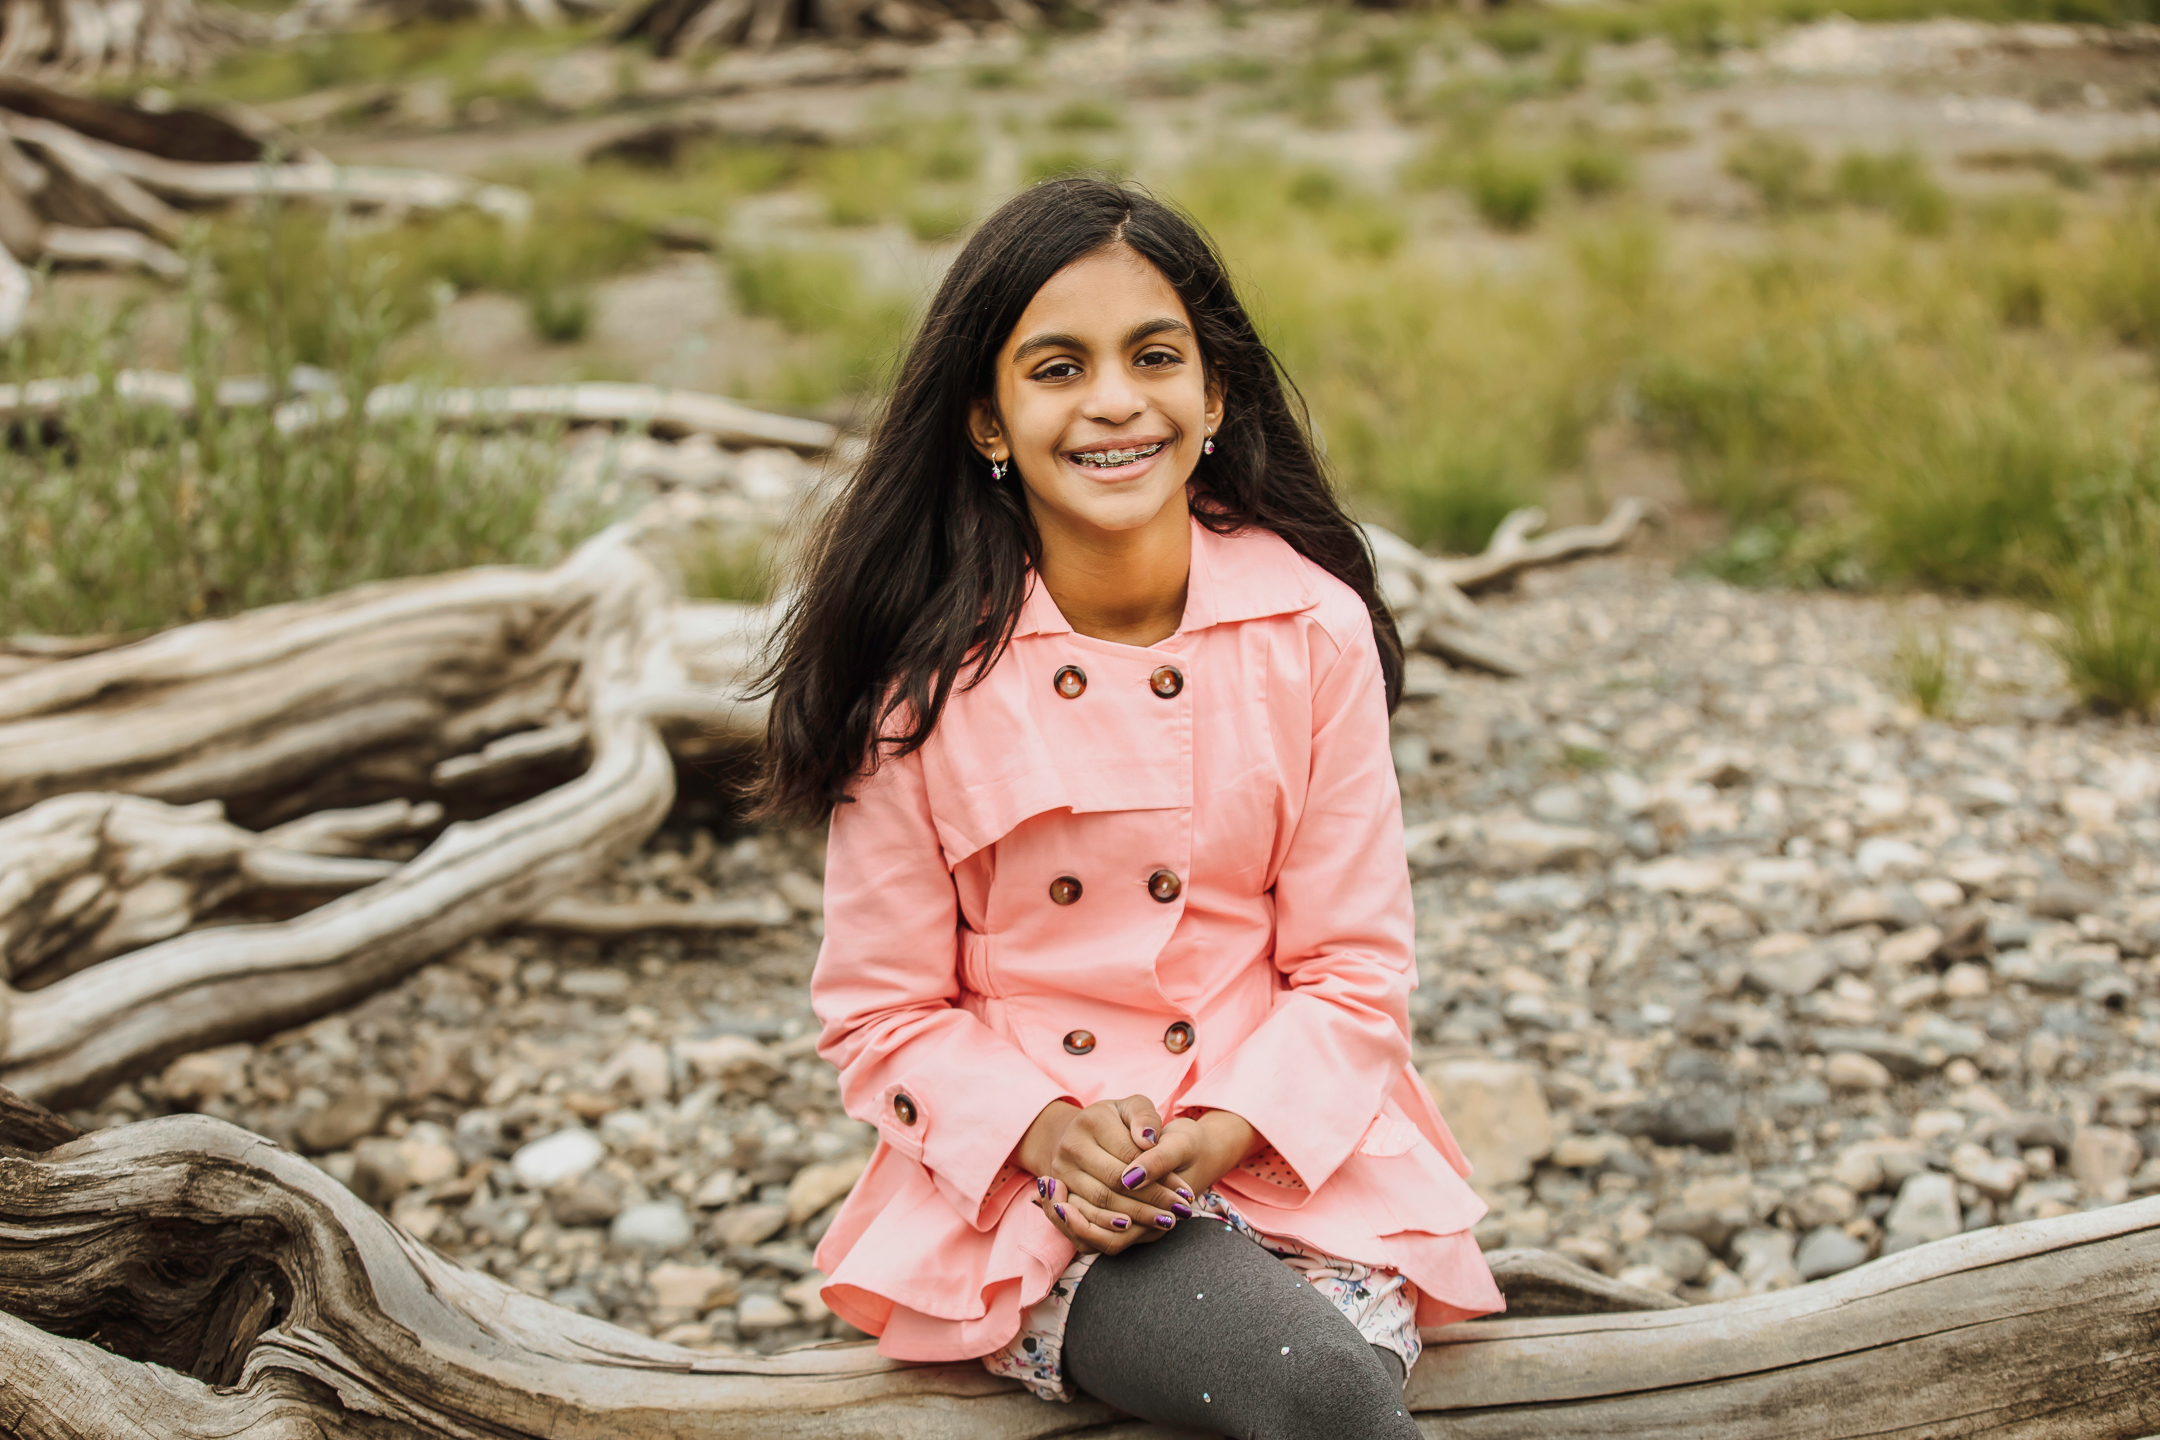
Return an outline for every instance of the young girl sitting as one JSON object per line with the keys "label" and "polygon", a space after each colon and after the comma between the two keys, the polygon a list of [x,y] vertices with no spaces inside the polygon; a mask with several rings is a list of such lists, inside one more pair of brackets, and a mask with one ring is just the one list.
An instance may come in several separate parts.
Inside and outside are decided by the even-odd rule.
{"label": "young girl sitting", "polygon": [[765,802],[772,814],[830,815],[825,937],[811,992],[848,1112],[878,1127],[877,1153],[817,1248],[826,1304],[902,1360],[980,1359],[1049,1400],[1082,1390],[1143,1419],[1245,1437],[1415,1437],[1402,1386],[1419,1353],[1418,1329],[1502,1308],[1470,1228],[1483,1213],[1461,1153],[1408,1062],[1413,919],[1387,719],[1400,691],[1401,650],[1361,535],[1339,507],[1281,379],[1211,247],[1188,220],[1137,190],[1079,177],[1033,187],[983,223],[941,283],[861,466],[814,538],[773,666]]}

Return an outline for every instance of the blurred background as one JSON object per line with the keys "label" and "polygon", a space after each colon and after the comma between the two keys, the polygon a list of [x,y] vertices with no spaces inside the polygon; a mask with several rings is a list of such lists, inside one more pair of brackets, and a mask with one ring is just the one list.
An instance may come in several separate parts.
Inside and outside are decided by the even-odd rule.
{"label": "blurred background", "polygon": [[[1427,548],[1477,550],[1507,510],[1534,502],[1571,521],[1628,492],[1663,503],[1688,563],[1750,585],[1926,588],[2017,596],[2060,616],[2074,685],[2103,704],[2142,706],[2160,686],[2160,453],[2152,363],[2160,328],[2160,39],[2142,0],[1867,0],[1836,14],[1813,0],[1689,0],[1455,8],[980,0],[635,0],[628,6],[333,0],[235,10],[211,0],[147,11],[70,0],[67,27],[14,8],[1,52],[54,92],[117,102],[179,159],[275,156],[416,169],[511,187],[504,205],[252,201],[186,206],[150,253],[14,244],[44,275],[4,361],[10,379],[134,366],[222,375],[334,372],[338,384],[630,380],[709,391],[858,429],[872,416],[912,316],[975,219],[1030,180],[1083,167],[1130,176],[1192,210],[1221,241],[1358,509]],[[346,455],[227,444],[252,460],[210,472],[173,453],[145,469],[140,417],[122,408],[73,431],[69,482],[20,452],[6,462],[0,505],[26,522],[0,532],[0,632],[137,629],[393,574],[552,554],[595,520],[526,455],[447,453],[422,434],[345,433]],[[693,588],[754,595],[765,567],[729,552],[698,560]],[[244,144],[189,154],[189,111],[235,120]],[[34,125],[67,118],[35,84],[0,97]],[[244,513],[268,503],[285,513],[274,555]],[[83,222],[43,189],[30,222]]]}

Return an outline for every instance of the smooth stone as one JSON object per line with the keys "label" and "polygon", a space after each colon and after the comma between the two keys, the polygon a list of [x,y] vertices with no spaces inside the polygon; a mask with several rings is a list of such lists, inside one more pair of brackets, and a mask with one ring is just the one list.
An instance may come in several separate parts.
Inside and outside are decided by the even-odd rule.
{"label": "smooth stone", "polygon": [[1423,1070],[1423,1078],[1452,1132],[1486,1187],[1527,1181],[1537,1162],[1552,1153],[1556,1131],[1537,1067],[1513,1062],[1475,1059],[1437,1061]]}
{"label": "smooth stone", "polygon": [[1959,1234],[1963,1228],[1963,1212],[1958,1200],[1956,1182],[1951,1176],[1930,1171],[1911,1176],[1904,1182],[1884,1222],[1883,1255],[1887,1255]]}
{"label": "smooth stone", "polygon": [[1621,1108],[1611,1120],[1615,1131],[1626,1136],[1646,1136],[1660,1145],[1691,1146],[1715,1153],[1730,1152],[1737,1139],[1738,1103],[1731,1095],[1699,1094],[1667,1095],[1639,1101]]}
{"label": "smooth stone", "polygon": [[530,1189],[545,1190],[588,1172],[605,1157],[606,1148],[599,1137],[581,1127],[571,1127],[522,1146],[511,1157],[510,1166],[513,1173]]}
{"label": "smooth stone", "polygon": [[387,1112],[386,1101],[363,1090],[352,1090],[338,1097],[327,1107],[308,1117],[297,1129],[294,1136],[303,1152],[315,1154],[348,1148],[360,1138],[373,1134],[380,1126]]}
{"label": "smooth stone", "polygon": [[1880,1092],[1890,1089],[1895,1079],[1889,1070],[1876,1060],[1854,1051],[1836,1051],[1826,1058],[1823,1078],[1833,1091]]}
{"label": "smooth stone", "polygon": [[693,1227],[687,1211],[679,1200],[667,1199],[630,1206],[615,1217],[610,1227],[609,1240],[616,1245],[671,1249],[687,1244],[692,1237]]}
{"label": "smooth stone", "polygon": [[1799,1244],[1793,1263],[1801,1278],[1810,1281],[1841,1273],[1865,1262],[1868,1258],[1868,1245],[1835,1226],[1823,1225],[1809,1231]]}

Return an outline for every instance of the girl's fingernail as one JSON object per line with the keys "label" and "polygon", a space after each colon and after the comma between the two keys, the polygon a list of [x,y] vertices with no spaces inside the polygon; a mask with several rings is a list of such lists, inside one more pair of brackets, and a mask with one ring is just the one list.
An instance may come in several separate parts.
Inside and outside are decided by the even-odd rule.
{"label": "girl's fingernail", "polygon": [[1144,1168],[1136,1165],[1124,1174],[1122,1184],[1129,1190],[1135,1188],[1146,1180],[1146,1173]]}
{"label": "girl's fingernail", "polygon": [[1062,1203],[1053,1207],[1055,1212],[1060,1220],[1066,1219],[1066,1213]]}
{"label": "girl's fingernail", "polygon": [[1140,1132],[1140,1137],[1145,1141],[1152,1143],[1156,1137],[1156,1131],[1150,1127],[1143,1127]]}
{"label": "girl's fingernail", "polygon": [[1165,1230],[1173,1228],[1176,1222],[1171,1216],[1158,1214],[1154,1217],[1156,1225]]}
{"label": "girl's fingernail", "polygon": [[1193,1192],[1182,1186],[1178,1186],[1177,1192],[1183,1200],[1189,1203],[1193,1202],[1195,1198]]}
{"label": "girl's fingernail", "polygon": [[1130,1218],[1123,1215],[1114,1216],[1111,1222],[1113,1228],[1121,1231],[1130,1227]]}
{"label": "girl's fingernail", "polygon": [[1053,1188],[1053,1181],[1048,1177],[1038,1177],[1036,1181],[1039,1196],[1043,1198],[1050,1198]]}
{"label": "girl's fingernail", "polygon": [[1188,1206],[1179,1202],[1173,1202],[1169,1208],[1181,1218],[1192,1218],[1194,1213]]}

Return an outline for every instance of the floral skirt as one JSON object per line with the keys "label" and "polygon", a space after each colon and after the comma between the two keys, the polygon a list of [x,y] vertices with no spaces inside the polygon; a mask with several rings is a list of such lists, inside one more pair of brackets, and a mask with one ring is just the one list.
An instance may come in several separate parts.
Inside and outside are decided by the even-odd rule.
{"label": "floral skirt", "polygon": [[[1422,1352],[1416,1320],[1417,1288],[1394,1270],[1338,1259],[1255,1229],[1226,1197],[1211,1188],[1198,1198],[1196,1209],[1219,1218],[1278,1257],[1348,1318],[1367,1342],[1401,1356],[1406,1378]],[[1010,1343],[981,1360],[990,1373],[1018,1380],[1042,1400],[1071,1401],[1075,1393],[1063,1374],[1062,1345],[1073,1294],[1097,1255],[1077,1255],[1043,1298],[1023,1312],[1021,1329]]]}

